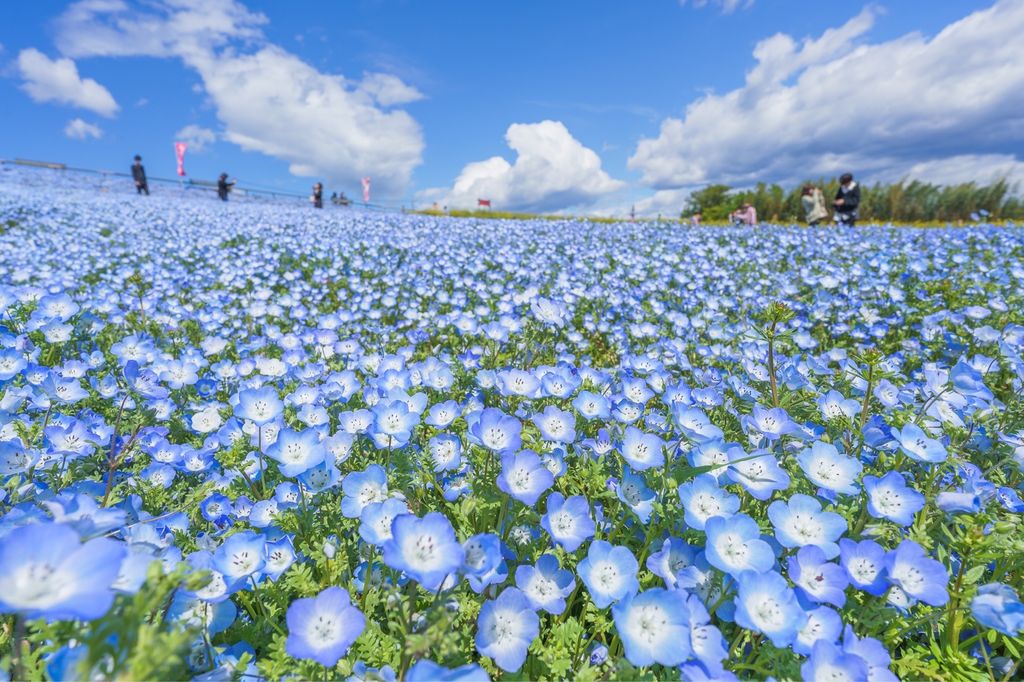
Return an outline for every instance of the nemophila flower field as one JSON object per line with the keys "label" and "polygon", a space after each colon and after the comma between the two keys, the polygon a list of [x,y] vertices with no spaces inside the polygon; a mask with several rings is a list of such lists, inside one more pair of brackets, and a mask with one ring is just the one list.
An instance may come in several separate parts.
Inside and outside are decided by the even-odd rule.
{"label": "nemophila flower field", "polygon": [[24,679],[687,679],[1014,679],[1024,650],[1022,479],[1024,468],[1024,233],[1013,229],[682,229],[676,226],[463,220],[220,202],[187,196],[137,197],[67,188],[56,201],[16,182],[0,186],[0,482],[0,636],[3,669]]}

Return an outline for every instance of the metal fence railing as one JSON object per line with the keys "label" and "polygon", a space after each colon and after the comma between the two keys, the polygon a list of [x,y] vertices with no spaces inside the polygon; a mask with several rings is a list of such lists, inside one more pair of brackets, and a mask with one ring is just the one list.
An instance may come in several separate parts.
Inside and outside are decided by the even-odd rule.
{"label": "metal fence railing", "polygon": [[[20,166],[25,168],[87,174],[98,176],[103,183],[108,178],[132,178],[131,174],[126,172],[68,166],[63,163],[18,158],[12,159],[0,159],[0,165]],[[187,178],[168,178],[156,176],[147,176],[148,183],[168,186],[175,186],[183,189],[215,192],[217,185],[216,181]],[[233,194],[258,197],[266,199],[308,200],[308,195],[291,192],[255,187],[251,185],[235,185],[232,190]],[[368,210],[389,212],[401,210],[397,207],[378,203],[365,203],[352,200],[350,205]],[[325,198],[325,204],[330,204],[329,199]]]}

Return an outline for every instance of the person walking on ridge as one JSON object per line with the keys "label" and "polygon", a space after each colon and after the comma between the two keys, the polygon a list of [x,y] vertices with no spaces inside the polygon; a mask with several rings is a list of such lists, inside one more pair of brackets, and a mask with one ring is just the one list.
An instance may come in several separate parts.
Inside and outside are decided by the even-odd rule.
{"label": "person walking on ridge", "polygon": [[310,198],[310,200],[315,208],[323,208],[323,198],[322,200],[323,188],[322,183],[318,182],[313,185],[313,192]]}
{"label": "person walking on ridge", "polygon": [[846,173],[840,177],[840,185],[833,203],[835,210],[834,219],[836,223],[854,227],[859,214],[859,204],[861,200],[860,186],[853,180],[852,174]]}
{"label": "person walking on ridge", "polygon": [[226,202],[228,199],[228,195],[236,183],[237,182],[233,180],[229,182],[227,173],[222,173],[219,177],[217,185],[217,192],[218,196],[221,200]]}
{"label": "person walking on ridge", "polygon": [[142,164],[142,159],[140,155],[135,155],[133,164],[131,168],[132,175],[138,194],[144,193],[149,196],[148,183],[144,167]]}

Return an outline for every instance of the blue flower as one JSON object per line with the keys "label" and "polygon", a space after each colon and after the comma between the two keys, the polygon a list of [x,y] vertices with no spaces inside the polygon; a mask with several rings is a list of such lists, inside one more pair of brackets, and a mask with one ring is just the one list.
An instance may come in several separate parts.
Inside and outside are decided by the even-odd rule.
{"label": "blue flower", "polygon": [[701,531],[705,530],[705,525],[708,519],[717,516],[725,518],[732,516],[739,510],[740,504],[739,497],[719,487],[717,478],[711,474],[701,474],[691,481],[681,484],[678,488],[679,499],[684,509],[684,520],[689,527]]}
{"label": "blue flower", "polygon": [[407,403],[401,400],[382,401],[372,408],[374,420],[371,430],[371,434],[377,447],[381,449],[398,448],[407,444],[411,437],[412,430],[419,421],[419,413],[411,411]]}
{"label": "blue flower", "polygon": [[845,625],[842,644],[844,652],[856,655],[864,661],[868,669],[868,681],[873,682],[899,682],[899,678],[888,669],[892,659],[889,652],[879,640],[870,637],[858,638],[850,625]]}
{"label": "blue flower", "polygon": [[432,470],[436,473],[447,471],[457,470],[461,465],[462,442],[456,435],[441,433],[433,437],[429,440],[427,448],[434,466]]}
{"label": "blue flower", "polygon": [[699,596],[692,593],[687,599],[687,603],[690,613],[689,621],[690,627],[690,643],[694,656],[702,663],[707,666],[721,668],[721,662],[727,658],[728,654],[725,641],[719,629],[711,624],[711,617],[707,609]]}
{"label": "blue flower", "polygon": [[646,561],[646,568],[664,581],[667,588],[676,589],[678,582],[678,577],[681,571],[693,564],[696,556],[696,550],[691,546],[679,538],[671,537],[664,540],[660,550],[651,554]]}
{"label": "blue flower", "polygon": [[324,462],[326,450],[320,441],[318,432],[311,428],[300,432],[288,428],[280,430],[276,441],[266,449],[267,456],[277,461],[282,475],[289,477],[296,477]]}
{"label": "blue flower", "polygon": [[428,425],[441,429],[447,428],[461,413],[459,405],[455,400],[448,400],[431,406],[424,421]]}
{"label": "blue flower", "polygon": [[230,586],[236,585],[250,576],[262,570],[265,564],[265,537],[251,531],[244,531],[228,537],[214,554],[213,565],[224,577]]}
{"label": "blue flower", "polygon": [[462,572],[469,576],[480,578],[492,572],[502,562],[501,541],[495,533],[486,533],[472,536],[463,543],[464,557],[462,567]]}
{"label": "blue flower", "polygon": [[501,469],[496,482],[499,489],[529,507],[533,506],[541,495],[554,484],[554,476],[543,463],[539,455],[530,450],[523,450],[514,455],[508,454],[502,455]]}
{"label": "blue flower", "polygon": [[792,643],[806,623],[807,615],[801,608],[793,591],[782,576],[773,571],[758,573],[751,571],[744,571],[738,575],[738,593],[735,601],[736,607],[735,620],[741,627],[766,635],[776,647],[786,647]]}
{"label": "blue flower", "polygon": [[695,407],[689,407],[677,402],[673,407],[673,421],[684,435],[696,443],[702,443],[722,439],[724,434],[720,428],[714,425],[703,411]]}
{"label": "blue flower", "polygon": [[874,596],[878,596],[884,593],[888,585],[886,578],[886,552],[882,547],[872,540],[865,540],[857,542],[844,538],[839,541],[840,553],[840,562],[849,577],[851,585]]}
{"label": "blue flower", "polygon": [[651,515],[656,494],[652,489],[648,487],[643,476],[632,471],[628,466],[624,466],[622,479],[616,487],[616,495],[639,519],[641,523],[648,524]]}
{"label": "blue flower", "polygon": [[761,434],[770,441],[777,440],[782,436],[797,431],[798,427],[783,408],[764,408],[759,405],[755,405],[751,415],[742,417],[741,422],[745,427]]}
{"label": "blue flower", "polygon": [[541,519],[541,526],[547,532],[554,542],[568,552],[574,552],[586,540],[594,535],[596,529],[587,500],[581,496],[573,496],[567,499],[561,493],[552,492],[548,497],[546,503],[547,512]]}
{"label": "blue flower", "polygon": [[770,498],[775,491],[788,489],[790,482],[790,477],[779,465],[774,456],[766,450],[760,450],[743,457],[731,461],[727,472],[730,479],[740,484],[757,500],[764,501]]}
{"label": "blue flower", "polygon": [[928,557],[920,545],[910,540],[903,540],[897,548],[886,555],[886,567],[889,580],[903,590],[907,595],[933,606],[944,606],[950,598],[947,589],[949,578],[945,565]]}
{"label": "blue flower", "polygon": [[554,406],[549,406],[541,413],[535,414],[532,420],[539,430],[544,440],[560,443],[572,443],[575,439],[575,418],[572,413],[563,411]]}
{"label": "blue flower", "polygon": [[539,634],[539,619],[526,597],[518,588],[508,587],[496,599],[488,601],[481,607],[477,621],[476,648],[480,654],[490,657],[498,667],[507,672],[514,672],[520,669],[525,661],[529,647]]}
{"label": "blue flower", "polygon": [[595,419],[606,420],[610,418],[611,410],[611,405],[607,398],[599,394],[584,390],[576,396],[572,403],[573,406],[585,420],[593,420]]}
{"label": "blue flower", "polygon": [[477,414],[467,416],[468,432],[474,442],[490,450],[501,453],[517,451],[522,445],[521,437],[522,425],[519,420],[495,408],[488,408]]}
{"label": "blue flower", "polygon": [[289,607],[286,616],[288,634],[285,644],[285,652],[294,658],[312,660],[328,668],[333,668],[365,629],[365,618],[362,612],[350,602],[348,591],[338,587],[328,587],[315,597],[295,600]]}
{"label": "blue flower", "polygon": [[822,511],[821,504],[814,498],[801,494],[795,494],[786,502],[777,499],[769,505],[767,513],[776,531],[776,538],[783,547],[793,548],[811,545],[821,548],[829,559],[839,556],[839,548],[836,542],[847,529],[847,522],[840,514]]}
{"label": "blue flower", "polygon": [[535,566],[521,565],[516,568],[515,577],[516,586],[521,590],[535,610],[542,610],[557,615],[561,614],[566,606],[566,599],[575,589],[576,584],[572,571],[561,569],[558,558],[552,554],[543,554],[537,561]]}
{"label": "blue flower", "polygon": [[237,404],[234,409],[235,416],[251,421],[258,426],[266,425],[278,418],[283,412],[284,404],[280,399],[276,390],[270,386],[261,388],[241,390],[237,396]]}
{"label": "blue flower", "polygon": [[907,486],[905,477],[899,471],[890,471],[880,478],[868,475],[864,477],[863,484],[868,496],[867,505],[868,512],[875,518],[884,518],[905,527],[911,525],[915,514],[925,506],[925,497],[914,489]]}
{"label": "blue flower", "polygon": [[381,546],[392,537],[392,524],[394,519],[400,515],[409,513],[408,505],[402,500],[397,498],[389,498],[382,502],[373,502],[363,507],[360,517],[359,536],[366,542],[372,545]]}
{"label": "blue flower", "polygon": [[341,504],[342,514],[347,518],[360,518],[364,506],[377,502],[383,502],[387,497],[388,490],[387,475],[383,468],[376,464],[371,464],[364,471],[351,473],[342,478],[342,489],[344,494]]}
{"label": "blue flower", "polygon": [[841,608],[845,603],[845,590],[849,584],[849,577],[845,569],[840,565],[828,562],[824,551],[818,546],[810,545],[801,548],[794,556],[789,557],[787,565],[789,578],[796,586],[798,593],[811,601],[819,603],[831,603]]}
{"label": "blue flower", "polygon": [[947,513],[954,513],[959,512],[972,514],[981,510],[982,506],[980,496],[974,491],[956,490],[954,491],[944,491],[937,494],[935,501],[936,507]]}
{"label": "blue flower", "polygon": [[898,442],[901,451],[911,458],[917,461],[931,463],[943,463],[947,458],[947,452],[942,443],[927,436],[922,429],[913,423],[909,423],[901,429],[892,429],[892,435]]}
{"label": "blue flower", "polygon": [[396,682],[397,677],[392,667],[385,664],[381,669],[369,667],[362,661],[358,661],[353,665],[351,676],[344,681],[347,682]]}
{"label": "blue flower", "polygon": [[646,433],[632,426],[627,426],[622,443],[619,449],[624,459],[634,470],[641,471],[654,467],[661,467],[665,466],[664,447],[664,441],[656,435]]}
{"label": "blue flower", "polygon": [[816,642],[821,641],[834,642],[838,640],[843,628],[842,619],[835,610],[826,606],[822,606],[807,612],[807,621],[792,644],[793,651],[802,655],[810,655]]}
{"label": "blue flower", "polygon": [[691,633],[690,620],[691,616],[684,591],[668,590],[661,588],[654,588],[636,595],[627,594],[611,608],[617,632],[622,642],[627,660],[635,666],[642,667],[658,664],[666,666],[676,666],[686,661],[693,653],[690,644]]}
{"label": "blue flower", "polygon": [[423,588],[431,592],[437,592],[446,578],[463,566],[464,552],[447,517],[437,512],[431,512],[420,518],[410,515],[400,515],[392,521],[392,537],[383,546],[383,560],[386,565],[405,574],[420,583]]}
{"label": "blue flower", "polygon": [[29,619],[44,618],[48,620],[69,619],[93,620],[104,615],[113,603],[114,593],[111,588],[117,579],[127,552],[124,545],[108,538],[96,538],[83,544],[75,531],[67,525],[54,523],[34,523],[16,528],[0,538],[0,613],[14,613]]}
{"label": "blue flower", "polygon": [[223,526],[230,522],[230,516],[233,510],[231,500],[222,494],[214,493],[205,499],[200,505],[200,510],[203,517],[215,525],[219,526]]}
{"label": "blue flower", "polygon": [[823,489],[842,494],[854,494],[858,492],[856,481],[862,470],[863,466],[860,462],[850,457],[840,454],[833,444],[815,441],[811,447],[802,451],[797,457],[797,461],[809,481]]}
{"label": "blue flower", "polygon": [[405,678],[406,682],[490,682],[490,677],[483,668],[476,664],[468,664],[452,669],[445,668],[428,659],[420,659],[410,667]]}
{"label": "blue flower", "polygon": [[978,623],[986,627],[991,628],[1010,636],[1015,636],[1024,630],[1024,606],[1013,588],[1003,583],[991,583],[979,587],[976,595],[971,602],[971,611]]}
{"label": "blue flower", "polygon": [[868,665],[858,656],[846,652],[834,643],[824,640],[818,640],[814,645],[809,658],[801,667],[801,676],[806,680],[842,679],[853,680],[868,680]]}
{"label": "blue flower", "polygon": [[264,571],[271,580],[277,580],[295,561],[296,557],[291,539],[287,536],[283,536],[273,541],[268,541],[265,546],[265,560]]}
{"label": "blue flower", "polygon": [[634,594],[639,588],[637,577],[638,564],[634,555],[628,548],[620,546],[612,546],[607,541],[597,540],[590,545],[587,556],[577,565],[577,573],[587,587],[593,602],[599,608],[605,608],[614,601],[621,599],[628,594]]}
{"label": "blue flower", "polygon": [[706,558],[710,564],[734,577],[745,571],[765,572],[772,568],[775,562],[775,556],[769,544],[761,539],[761,532],[756,522],[745,514],[738,514],[729,518],[713,517],[706,522],[705,529],[707,540],[705,550]]}
{"label": "blue flower", "polygon": [[833,389],[826,394],[818,398],[817,402],[820,412],[825,420],[838,419],[844,419],[852,420],[861,408],[856,399],[847,399],[840,393]]}

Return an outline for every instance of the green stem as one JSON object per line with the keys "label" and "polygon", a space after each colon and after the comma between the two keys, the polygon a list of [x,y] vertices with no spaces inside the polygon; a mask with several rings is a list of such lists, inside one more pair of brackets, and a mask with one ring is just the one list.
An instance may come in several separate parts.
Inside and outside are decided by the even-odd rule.
{"label": "green stem", "polygon": [[874,363],[868,365],[868,369],[867,384],[861,410],[860,421],[860,429],[862,430],[867,420],[868,410],[872,388],[874,369]]}
{"label": "green stem", "polygon": [[768,334],[768,368],[773,407],[779,408],[779,401],[775,366],[774,345],[776,323],[773,321]]}
{"label": "green stem", "polygon": [[409,598],[408,610],[406,626],[406,637],[404,642],[399,674],[399,679],[404,680],[406,673],[411,662],[412,656],[409,647],[409,639],[412,635],[413,621],[415,612],[416,594],[416,584],[412,579],[407,584],[407,594]]}

